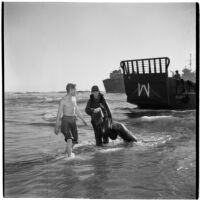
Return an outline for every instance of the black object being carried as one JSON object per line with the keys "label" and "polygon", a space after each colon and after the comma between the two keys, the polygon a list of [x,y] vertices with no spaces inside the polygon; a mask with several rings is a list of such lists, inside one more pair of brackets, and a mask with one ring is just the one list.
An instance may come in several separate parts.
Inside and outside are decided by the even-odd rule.
{"label": "black object being carried", "polygon": [[105,129],[105,134],[107,134],[110,139],[115,140],[117,139],[117,136],[119,136],[126,142],[137,142],[137,138],[121,123],[115,122],[110,122],[112,121],[109,122],[110,119],[107,120],[109,121],[107,121],[105,126],[108,126]]}
{"label": "black object being carried", "polygon": [[[113,140],[115,140],[119,135],[124,141],[129,142],[136,142],[137,140],[135,136],[121,123],[115,122],[112,121],[112,118],[110,110],[103,95],[99,92],[98,98],[94,98],[94,96],[90,94],[90,98],[85,109],[86,113],[91,116],[91,122],[93,126],[95,134],[95,138],[98,145],[103,142],[99,142],[98,143],[98,139],[99,137],[101,141],[101,137],[108,138],[108,137]],[[101,108],[101,112],[94,113],[94,109],[96,109],[97,108]],[[92,91],[98,91],[98,89],[95,85],[92,89]],[[104,142],[104,143],[108,143],[106,142]]]}

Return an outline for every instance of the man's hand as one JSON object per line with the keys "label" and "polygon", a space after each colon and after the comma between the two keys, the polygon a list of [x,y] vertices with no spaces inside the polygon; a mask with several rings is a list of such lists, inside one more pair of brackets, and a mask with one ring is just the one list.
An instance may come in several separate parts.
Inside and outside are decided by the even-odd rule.
{"label": "man's hand", "polygon": [[57,136],[59,132],[59,126],[56,124],[54,131]]}
{"label": "man's hand", "polygon": [[85,126],[88,126],[87,122],[83,119],[83,122]]}
{"label": "man's hand", "polygon": [[101,111],[101,108],[99,107],[93,110],[95,111],[92,112],[97,113]]}
{"label": "man's hand", "polygon": [[113,120],[111,116],[108,116],[108,118],[112,123]]}

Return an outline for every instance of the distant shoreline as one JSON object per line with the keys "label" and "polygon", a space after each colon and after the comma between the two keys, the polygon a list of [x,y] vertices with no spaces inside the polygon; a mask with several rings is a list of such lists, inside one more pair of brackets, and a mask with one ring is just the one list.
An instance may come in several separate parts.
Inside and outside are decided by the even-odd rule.
{"label": "distant shoreline", "polygon": [[[53,91],[39,92],[34,92],[36,91],[30,92],[19,92],[9,91],[5,91],[5,93],[9,93],[20,94],[32,94],[47,93],[66,93],[66,91]],[[90,92],[89,90],[78,90],[80,91],[76,91],[79,93]],[[102,92],[104,92],[103,90]]]}

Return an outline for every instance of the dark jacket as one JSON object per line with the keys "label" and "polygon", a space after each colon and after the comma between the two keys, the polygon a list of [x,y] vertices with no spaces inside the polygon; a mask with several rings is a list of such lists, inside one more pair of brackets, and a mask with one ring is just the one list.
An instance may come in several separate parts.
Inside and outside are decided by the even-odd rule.
{"label": "dark jacket", "polygon": [[102,110],[105,118],[112,118],[112,116],[109,108],[107,103],[106,102],[105,98],[104,98],[103,94],[99,93],[99,95],[97,99],[96,100],[92,94],[91,93],[89,101],[87,103],[87,107],[86,105],[85,111],[88,115],[92,116],[93,110],[96,108],[101,107]]}

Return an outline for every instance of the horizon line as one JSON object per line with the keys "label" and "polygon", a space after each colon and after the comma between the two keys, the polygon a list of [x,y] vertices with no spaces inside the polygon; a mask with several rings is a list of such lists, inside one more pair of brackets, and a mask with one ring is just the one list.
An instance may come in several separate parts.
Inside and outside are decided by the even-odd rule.
{"label": "horizon line", "polygon": [[[64,93],[68,91],[4,91],[4,93],[54,93],[52,92],[59,93]],[[77,90],[77,92],[92,92],[89,90]],[[100,92],[105,92],[105,90],[101,90]]]}

